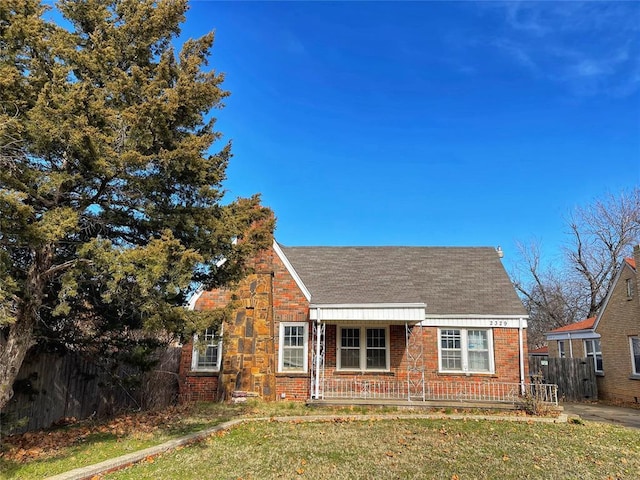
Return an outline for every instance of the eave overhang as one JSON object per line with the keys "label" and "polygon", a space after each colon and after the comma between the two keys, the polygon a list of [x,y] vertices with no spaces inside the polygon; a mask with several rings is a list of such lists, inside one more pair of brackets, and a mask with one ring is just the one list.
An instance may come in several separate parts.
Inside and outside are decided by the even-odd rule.
{"label": "eave overhang", "polygon": [[579,330],[569,331],[554,333],[548,333],[545,335],[548,341],[566,340],[577,339],[597,339],[601,337],[599,333],[597,333],[592,329],[585,330]]}
{"label": "eave overhang", "polygon": [[343,321],[348,322],[352,321],[409,322],[415,323],[423,321],[425,317],[426,305],[423,303],[389,303],[381,304],[370,303],[366,304],[310,304],[310,319],[324,322],[329,321]]}

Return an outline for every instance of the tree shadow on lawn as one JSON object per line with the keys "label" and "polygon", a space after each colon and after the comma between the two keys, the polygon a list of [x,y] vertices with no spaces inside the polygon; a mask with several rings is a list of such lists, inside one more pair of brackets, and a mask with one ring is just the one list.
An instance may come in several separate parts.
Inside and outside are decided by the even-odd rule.
{"label": "tree shadow on lawn", "polygon": [[174,407],[160,411],[127,413],[102,422],[86,421],[55,428],[4,437],[0,446],[0,478],[38,478],[97,463],[112,458],[162,443],[167,440],[199,431],[225,421],[240,413],[237,409],[230,409],[193,405]]}

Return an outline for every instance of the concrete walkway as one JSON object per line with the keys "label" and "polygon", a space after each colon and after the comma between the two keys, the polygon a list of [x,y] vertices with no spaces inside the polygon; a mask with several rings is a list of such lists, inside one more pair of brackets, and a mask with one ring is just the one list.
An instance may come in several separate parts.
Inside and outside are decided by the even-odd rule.
{"label": "concrete walkway", "polygon": [[635,429],[640,429],[640,409],[612,406],[595,403],[563,403],[564,411],[568,416],[576,415],[585,420],[592,421],[616,424]]}
{"label": "concrete walkway", "polygon": [[400,414],[366,415],[317,415],[290,417],[247,418],[232,420],[208,429],[166,442],[162,444],[85,467],[76,469],[47,478],[46,480],[81,480],[90,479],[96,476],[115,471],[170,451],[178,447],[190,444],[204,439],[219,431],[228,429],[242,423],[261,421],[294,422],[314,422],[343,420],[356,420],[365,421],[373,419],[460,419],[552,423],[567,423],[567,415],[563,412],[557,417],[538,417],[503,415],[484,415],[442,414],[412,414],[404,415]]}

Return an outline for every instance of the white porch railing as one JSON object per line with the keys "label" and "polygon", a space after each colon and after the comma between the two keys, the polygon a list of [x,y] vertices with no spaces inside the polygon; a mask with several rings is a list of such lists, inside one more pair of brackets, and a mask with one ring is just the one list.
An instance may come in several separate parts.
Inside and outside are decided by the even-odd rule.
{"label": "white porch railing", "polygon": [[[522,386],[518,383],[490,382],[463,382],[425,381],[424,388],[425,398],[409,397],[407,382],[381,379],[342,379],[326,378],[322,384],[322,399],[364,399],[430,401],[504,402],[509,403],[516,403],[522,399]],[[558,405],[557,384],[524,384],[524,391],[534,396],[538,400],[545,404]]]}

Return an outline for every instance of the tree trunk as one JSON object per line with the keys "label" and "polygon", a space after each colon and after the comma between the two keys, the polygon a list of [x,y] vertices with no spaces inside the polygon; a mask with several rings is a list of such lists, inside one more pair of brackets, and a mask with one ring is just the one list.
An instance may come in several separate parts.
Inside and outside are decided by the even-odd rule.
{"label": "tree trunk", "polygon": [[13,398],[13,384],[19,372],[27,352],[35,343],[34,332],[43,298],[47,274],[52,264],[53,258],[53,247],[48,245],[34,252],[34,260],[27,274],[24,298],[19,301],[16,321],[5,328],[7,331],[5,339],[0,339],[1,352],[0,350],[0,410]]}
{"label": "tree trunk", "polygon": [[34,343],[33,339],[34,319],[30,319],[23,316],[8,327],[8,334],[7,339],[0,354],[0,410],[10,401],[13,396],[13,385],[28,350]]}

